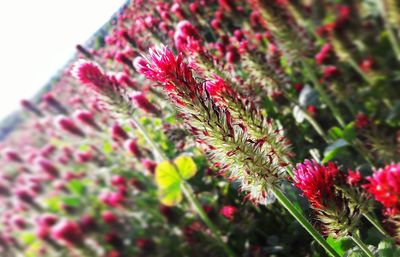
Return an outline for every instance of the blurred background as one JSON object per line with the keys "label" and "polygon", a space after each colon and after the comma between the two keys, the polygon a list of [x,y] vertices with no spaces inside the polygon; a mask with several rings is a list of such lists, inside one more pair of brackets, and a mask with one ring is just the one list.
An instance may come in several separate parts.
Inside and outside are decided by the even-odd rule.
{"label": "blurred background", "polygon": [[84,43],[127,1],[123,0],[60,0],[56,1],[50,0],[41,0],[35,1],[23,0],[21,1],[0,1],[0,30],[2,34],[0,41],[0,84],[3,91],[0,95],[0,120],[19,108],[21,99],[29,99],[45,85],[66,63],[76,51],[74,45]]}

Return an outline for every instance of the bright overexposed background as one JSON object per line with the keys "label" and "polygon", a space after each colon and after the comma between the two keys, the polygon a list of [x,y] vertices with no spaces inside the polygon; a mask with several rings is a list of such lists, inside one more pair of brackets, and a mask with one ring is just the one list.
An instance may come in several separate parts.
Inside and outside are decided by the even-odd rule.
{"label": "bright overexposed background", "polygon": [[105,23],[127,0],[5,0],[0,0],[0,116],[0,120],[13,111],[19,108],[19,103],[22,98],[29,99],[67,62],[75,51],[75,44],[83,43]]}

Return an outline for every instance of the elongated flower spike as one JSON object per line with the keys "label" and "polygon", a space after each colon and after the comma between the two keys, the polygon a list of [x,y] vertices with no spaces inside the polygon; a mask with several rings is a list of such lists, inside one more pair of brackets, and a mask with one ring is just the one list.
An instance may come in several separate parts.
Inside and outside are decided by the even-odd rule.
{"label": "elongated flower spike", "polygon": [[[171,100],[175,103],[190,132],[196,137],[197,142],[204,146],[212,162],[226,172],[230,180],[240,181],[242,191],[247,192],[249,200],[257,204],[267,204],[275,199],[269,189],[279,185],[287,175],[284,166],[279,158],[264,147],[269,141],[254,138],[249,134],[246,125],[232,116],[232,110],[229,109],[228,104],[224,105],[216,103],[215,98],[219,90],[230,90],[228,87],[222,89],[223,85],[215,85],[215,90],[211,89],[210,84],[207,89],[207,83],[195,81],[191,68],[183,60],[181,55],[175,56],[165,45],[149,50],[149,55],[142,71],[148,78],[162,83]],[[215,94],[213,98],[210,93]]]}
{"label": "elongated flower spike", "polygon": [[293,61],[302,56],[309,54],[313,47],[312,41],[311,41],[309,36],[306,32],[294,19],[286,9],[284,1],[268,0],[252,0],[250,1],[255,11],[260,11],[262,25],[269,30],[283,52],[289,60]]}
{"label": "elongated flower spike", "polygon": [[304,195],[310,203],[312,208],[315,212],[317,219],[320,224],[322,230],[325,234],[332,235],[336,238],[347,236],[351,236],[356,229],[363,213],[368,211],[369,203],[364,194],[353,192],[344,175],[334,163],[329,163],[325,166],[321,165],[314,161],[305,160],[305,162],[297,164],[294,170],[295,178],[295,186],[302,190]]}
{"label": "elongated flower spike", "polygon": [[116,78],[107,74],[95,63],[91,61],[80,59],[74,65],[70,73],[80,82],[89,88],[97,93],[101,101],[106,104],[106,108],[110,109],[111,112],[119,117],[116,118],[130,118],[134,112],[135,108],[130,98],[122,86],[121,87]]}

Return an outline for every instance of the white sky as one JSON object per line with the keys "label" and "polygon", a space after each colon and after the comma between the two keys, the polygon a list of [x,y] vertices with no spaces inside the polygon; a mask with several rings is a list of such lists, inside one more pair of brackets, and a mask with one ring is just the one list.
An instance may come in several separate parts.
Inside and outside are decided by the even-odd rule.
{"label": "white sky", "polygon": [[95,32],[124,4],[127,0],[0,0],[0,120],[13,111],[19,108],[19,103],[22,98],[29,99],[67,62],[75,51],[75,44],[83,43]]}

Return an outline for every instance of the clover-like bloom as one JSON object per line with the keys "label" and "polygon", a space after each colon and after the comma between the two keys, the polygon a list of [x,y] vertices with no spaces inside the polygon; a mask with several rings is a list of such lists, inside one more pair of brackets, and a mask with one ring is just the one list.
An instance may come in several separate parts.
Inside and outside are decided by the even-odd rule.
{"label": "clover-like bloom", "polygon": [[336,165],[332,163],[328,163],[327,167],[321,165],[314,161],[307,160],[303,163],[297,164],[294,170],[295,178],[295,186],[302,190],[304,195],[309,201],[313,207],[319,209],[323,207],[327,201],[330,201],[334,196],[334,190],[335,180],[338,175],[338,169]]}
{"label": "clover-like bloom", "polygon": [[369,180],[369,184],[365,185],[367,191],[373,195],[375,199],[381,203],[386,209],[386,213],[390,215],[398,214],[400,210],[400,163],[395,164],[391,164],[384,167],[375,172],[372,176],[367,178]]}
{"label": "clover-like bloom", "polygon": [[351,235],[357,227],[363,213],[367,211],[370,206],[365,195],[356,187],[351,185],[346,181],[347,177],[338,169],[337,165],[333,163],[329,163],[325,166],[313,161],[307,160],[303,163],[297,164],[293,171],[295,175],[295,186],[302,190],[303,194],[309,201],[322,230],[325,234],[332,235],[337,238],[345,236]]}
{"label": "clover-like bloom", "polygon": [[102,69],[96,63],[82,59],[79,59],[74,65],[70,73],[76,78],[83,84],[98,92],[103,90],[109,86],[112,82],[110,77],[106,75]]}

